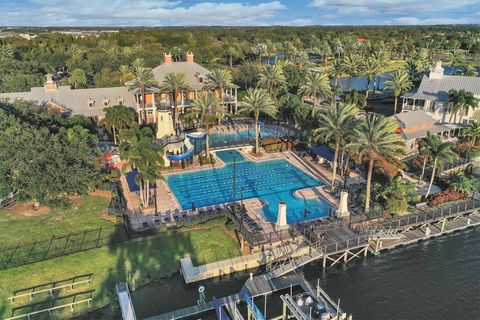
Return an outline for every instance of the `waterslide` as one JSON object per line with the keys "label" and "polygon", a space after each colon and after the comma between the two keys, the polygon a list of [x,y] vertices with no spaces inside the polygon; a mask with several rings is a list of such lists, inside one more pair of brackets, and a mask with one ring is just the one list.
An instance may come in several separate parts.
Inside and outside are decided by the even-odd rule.
{"label": "waterslide", "polygon": [[197,140],[204,139],[206,133],[202,132],[193,132],[195,133],[190,133],[186,135],[186,137],[184,141],[184,146],[186,147],[186,151],[183,153],[178,155],[170,154],[167,155],[167,159],[170,161],[179,161],[187,159],[191,157],[192,157],[195,148],[194,147],[191,140]]}

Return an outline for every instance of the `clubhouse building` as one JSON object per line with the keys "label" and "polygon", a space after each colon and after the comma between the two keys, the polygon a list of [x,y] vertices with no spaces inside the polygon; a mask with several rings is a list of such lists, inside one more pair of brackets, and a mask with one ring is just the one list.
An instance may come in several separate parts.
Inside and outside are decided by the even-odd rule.
{"label": "clubhouse building", "polygon": [[[200,92],[206,91],[205,84],[211,72],[195,62],[193,53],[187,52],[185,61],[177,62],[173,61],[171,54],[165,53],[163,63],[152,70],[155,78],[159,85],[146,88],[144,96],[140,93],[139,88],[130,88],[126,86],[105,88],[73,89],[69,86],[59,86],[50,74],[46,76],[46,81],[43,87],[34,87],[26,92],[0,93],[0,99],[25,100],[48,108],[52,108],[68,114],[90,117],[99,123],[104,117],[104,109],[116,105],[124,105],[130,107],[136,111],[139,123],[147,123],[154,124],[157,138],[161,139],[175,134],[172,117],[172,110],[176,103],[177,109],[177,115],[187,111]],[[162,91],[160,87],[166,75],[173,72],[184,73],[188,82],[188,89],[177,92],[175,98],[173,92]],[[222,93],[217,90],[217,94],[221,99],[222,104],[230,113],[235,113],[237,109],[237,85],[229,88],[224,88]],[[143,100],[145,99],[146,120],[144,119]]]}

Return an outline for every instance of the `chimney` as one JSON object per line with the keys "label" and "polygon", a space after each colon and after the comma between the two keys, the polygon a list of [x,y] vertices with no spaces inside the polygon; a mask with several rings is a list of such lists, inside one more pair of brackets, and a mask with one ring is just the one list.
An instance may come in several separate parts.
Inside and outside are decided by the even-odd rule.
{"label": "chimney", "polygon": [[165,64],[169,64],[172,63],[172,57],[171,53],[164,53],[164,62]]}
{"label": "chimney", "polygon": [[46,81],[44,84],[44,90],[47,92],[53,92],[57,91],[57,86],[51,74],[47,74],[46,77]]}
{"label": "chimney", "polygon": [[444,69],[442,66],[442,61],[438,60],[436,63],[435,67],[431,70],[429,75],[429,79],[439,79],[443,78],[444,73]]}
{"label": "chimney", "polygon": [[191,52],[187,52],[186,57],[186,62],[189,63],[193,63],[194,61],[194,54]]}

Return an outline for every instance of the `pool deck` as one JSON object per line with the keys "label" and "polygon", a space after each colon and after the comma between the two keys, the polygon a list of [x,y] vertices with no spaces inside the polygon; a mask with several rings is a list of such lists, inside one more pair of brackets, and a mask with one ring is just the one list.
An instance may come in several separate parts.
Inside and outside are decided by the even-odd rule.
{"label": "pool deck", "polygon": [[[145,209],[140,208],[140,201],[138,192],[130,192],[124,174],[121,179],[122,186],[127,202],[127,206],[131,220],[135,221],[135,226],[140,227],[145,221],[150,223],[156,219],[167,218],[171,221],[174,221],[174,216],[184,214],[190,215],[198,213],[187,209],[183,209],[168,184],[166,180],[162,179],[157,180],[157,208],[158,214],[155,215],[155,209],[151,206]],[[285,160],[325,185],[297,190],[295,191],[295,195],[300,198],[313,199],[320,198],[326,201],[334,207],[338,206],[338,199],[324,190],[324,186],[328,184],[331,176],[331,172],[314,161],[307,156],[302,157],[291,151],[272,153],[261,152],[258,156],[248,152],[238,151],[248,160],[254,162],[262,162],[276,160]],[[250,198],[242,200],[251,218],[261,225],[265,232],[269,232],[274,230],[274,224],[266,220],[258,211],[266,205],[260,198]],[[226,164],[217,156],[215,166],[205,165],[203,166],[195,165],[187,169],[176,169],[169,172],[163,172],[163,176],[179,174],[184,174],[217,168],[223,168]],[[349,177],[347,183],[357,183],[362,178],[354,177]],[[201,207],[196,209],[203,209],[212,207],[213,206]],[[152,219],[154,215],[160,217]]]}

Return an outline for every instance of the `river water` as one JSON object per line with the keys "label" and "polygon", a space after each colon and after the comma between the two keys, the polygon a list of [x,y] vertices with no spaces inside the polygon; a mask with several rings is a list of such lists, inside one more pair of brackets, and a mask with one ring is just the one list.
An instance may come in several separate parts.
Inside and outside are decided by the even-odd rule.
{"label": "river water", "polygon": [[[312,264],[302,269],[306,277],[314,286],[319,278],[322,288],[335,300],[340,299],[340,306],[346,312],[353,314],[353,320],[381,319],[392,320],[440,320],[444,319],[469,320],[480,319],[480,229],[477,228],[386,252],[377,257],[370,256],[352,261],[345,265],[323,271],[320,263]],[[185,286],[180,274],[156,284],[139,290],[132,295],[137,315],[140,319],[194,304],[198,298],[198,284]],[[205,282],[207,301],[213,296],[220,297],[238,292],[247,276],[243,274],[226,279],[213,279]]]}

